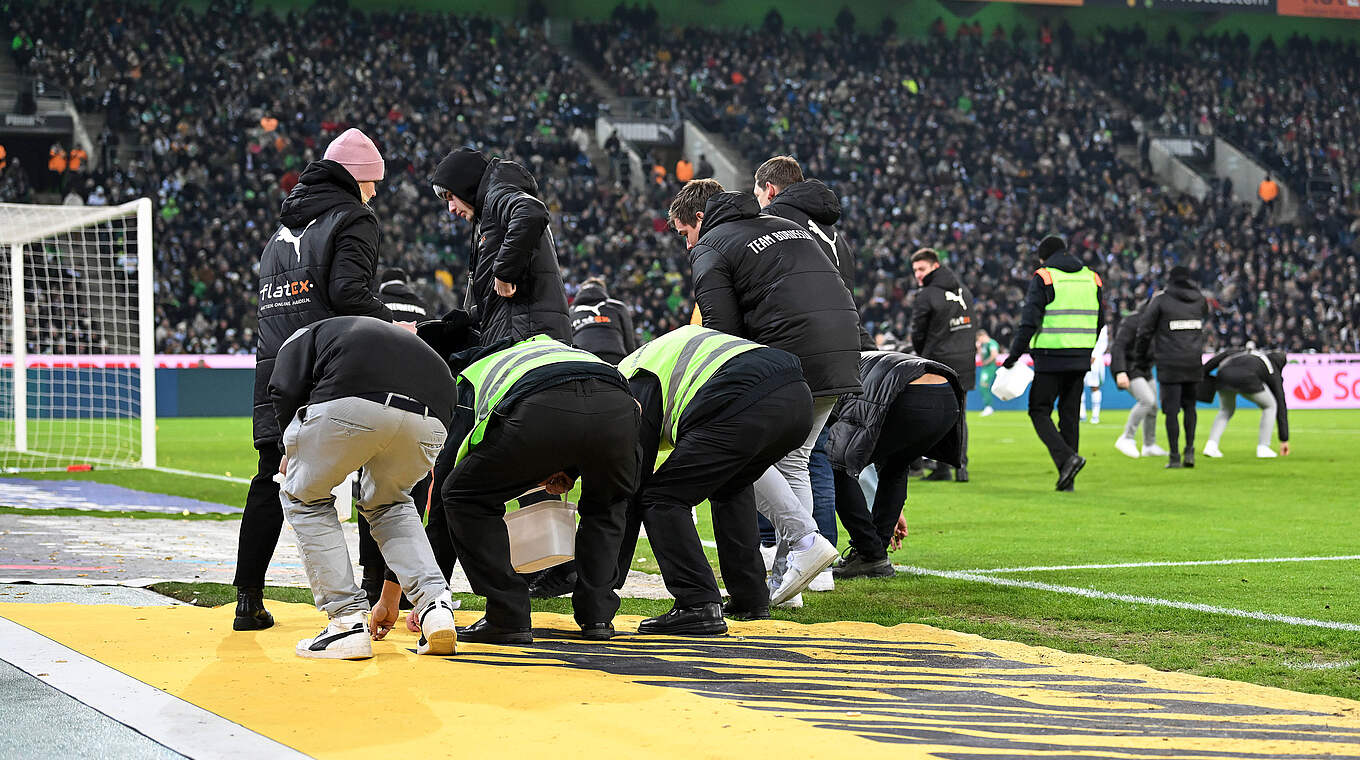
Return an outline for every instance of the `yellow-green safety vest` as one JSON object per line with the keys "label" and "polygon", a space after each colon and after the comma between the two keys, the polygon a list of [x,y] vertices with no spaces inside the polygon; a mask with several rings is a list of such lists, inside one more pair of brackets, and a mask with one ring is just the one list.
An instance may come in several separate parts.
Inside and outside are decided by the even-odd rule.
{"label": "yellow-green safety vest", "polygon": [[1054,299],[1045,309],[1042,322],[1031,343],[1031,348],[1046,349],[1093,349],[1098,337],[1098,304],[1097,291],[1101,284],[1100,277],[1086,266],[1074,273],[1055,268],[1045,267],[1036,270],[1036,274],[1054,289]]}

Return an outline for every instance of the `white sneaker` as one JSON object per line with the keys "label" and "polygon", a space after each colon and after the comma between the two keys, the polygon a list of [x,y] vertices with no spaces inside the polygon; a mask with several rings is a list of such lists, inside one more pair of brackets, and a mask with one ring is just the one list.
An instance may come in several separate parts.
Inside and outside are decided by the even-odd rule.
{"label": "white sneaker", "polygon": [[765,566],[765,570],[768,574],[772,569],[777,555],[778,549],[777,545],[766,546],[762,544],[760,547],[761,556]]}
{"label": "white sneaker", "polygon": [[806,590],[812,592],[829,592],[835,590],[834,580],[831,569],[828,568],[817,575],[809,585]]}
{"label": "white sneaker", "polygon": [[367,614],[360,612],[332,618],[328,626],[314,637],[298,640],[295,651],[299,657],[321,659],[365,659],[373,657]]}
{"label": "white sneaker", "polygon": [[1258,446],[1256,452],[1256,458],[1275,458],[1279,456],[1270,446]]}
{"label": "white sneaker", "polygon": [[1091,425],[1092,424],[1099,424],[1100,420],[1098,416],[1099,415],[1093,415],[1090,420]]}
{"label": "white sneaker", "polygon": [[995,413],[994,407],[987,406],[981,411],[980,416],[982,417],[986,417],[991,415]]}
{"label": "white sneaker", "polygon": [[421,632],[418,642],[417,655],[451,655],[455,653],[457,637],[453,614],[453,606],[450,593],[446,591],[424,609],[418,619]]}
{"label": "white sneaker", "polygon": [[771,596],[771,605],[777,605],[801,593],[820,573],[831,565],[839,555],[835,546],[818,533],[812,533],[813,543],[807,550],[790,550],[788,556],[788,564],[777,592]]}
{"label": "white sneaker", "polygon": [[1134,458],[1139,458],[1140,454],[1135,439],[1122,435],[1115,441],[1115,446],[1120,452],[1129,457]]}
{"label": "white sneaker", "polygon": [[804,607],[804,604],[801,592],[775,606],[785,609],[800,609]]}
{"label": "white sneaker", "polygon": [[1211,441],[1206,444],[1203,450],[1204,455],[1211,458],[1222,458],[1223,454],[1217,444]]}
{"label": "white sneaker", "polygon": [[1169,453],[1164,449],[1155,443],[1149,446],[1145,446],[1142,451],[1142,457],[1162,457],[1169,456]]}

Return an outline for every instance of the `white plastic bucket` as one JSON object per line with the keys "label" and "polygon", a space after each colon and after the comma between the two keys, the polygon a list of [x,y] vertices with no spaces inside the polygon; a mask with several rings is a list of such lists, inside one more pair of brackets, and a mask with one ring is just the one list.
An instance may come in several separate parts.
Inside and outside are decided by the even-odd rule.
{"label": "white plastic bucket", "polygon": [[560,501],[544,501],[507,513],[504,518],[509,536],[511,563],[516,572],[523,573],[538,571],[564,563],[573,559],[576,528],[575,514],[576,507],[575,503]]}
{"label": "white plastic bucket", "polygon": [[1012,368],[1002,367],[998,369],[991,389],[993,394],[1000,400],[1009,401],[1023,395],[1031,383],[1035,374],[1032,368],[1022,363],[1018,363]]}

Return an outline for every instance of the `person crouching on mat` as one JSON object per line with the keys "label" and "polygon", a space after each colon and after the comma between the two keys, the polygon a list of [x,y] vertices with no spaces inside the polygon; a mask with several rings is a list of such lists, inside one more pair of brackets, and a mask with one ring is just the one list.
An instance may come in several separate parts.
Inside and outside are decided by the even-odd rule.
{"label": "person crouching on mat", "polygon": [[267,388],[282,434],[280,498],[284,514],[295,531],[315,603],[331,620],[321,633],[298,642],[295,653],[305,658],[360,659],[372,657],[368,598],[356,583],[331,491],[356,470],[361,470],[358,510],[368,520],[372,536],[413,606],[422,630],[418,654],[453,655],[456,643],[451,595],[433,555],[409,491],[428,472],[445,439],[457,397],[452,377],[443,360],[410,331],[369,316],[344,316],[325,319],[296,331],[280,348]]}
{"label": "person crouching on mat", "polygon": [[1272,427],[1277,426],[1280,443],[1280,454],[1287,456],[1291,453],[1287,405],[1282,376],[1283,368],[1289,359],[1286,354],[1278,351],[1264,352],[1251,348],[1223,351],[1211,358],[1204,366],[1205,381],[1215,383],[1220,401],[1220,408],[1212,424],[1210,435],[1203,452],[1207,457],[1218,458],[1224,456],[1218,445],[1236,408],[1236,395],[1242,394],[1262,409],[1256,453],[1257,458],[1273,458],[1278,456],[1271,447]]}
{"label": "person crouching on mat", "polygon": [[[962,460],[964,391],[954,371],[940,363],[897,352],[863,352],[860,361],[862,392],[842,395],[833,413],[828,449],[835,475],[837,515],[850,537],[850,548],[832,570],[837,580],[864,577],[891,577],[895,573],[886,552],[902,513],[911,462],[922,456],[956,466]],[[859,473],[872,463],[878,470],[878,488],[871,511],[858,482]]]}
{"label": "person crouching on mat", "polygon": [[[753,483],[775,463],[805,442],[813,423],[813,400],[798,357],[788,352],[692,324],[663,335],[626,357],[620,367],[643,411],[640,439],[644,469],[641,487],[630,505],[627,538],[619,555],[619,584],[631,565],[640,523],[644,525],[668,591],[676,598],[672,610],[641,622],[638,633],[714,635],[727,631],[724,615],[739,620],[769,618],[770,595],[760,552]],[[707,498],[710,502],[720,568],[732,601],[721,608],[721,596],[691,517],[691,509]],[[652,473],[658,450],[670,450],[670,457]]]}

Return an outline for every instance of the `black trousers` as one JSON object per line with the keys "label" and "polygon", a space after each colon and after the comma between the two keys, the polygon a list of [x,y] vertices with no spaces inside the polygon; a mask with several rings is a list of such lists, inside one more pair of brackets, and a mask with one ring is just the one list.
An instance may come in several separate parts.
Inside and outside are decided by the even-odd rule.
{"label": "black trousers", "polygon": [[258,448],[258,469],[251,481],[242,517],[238,541],[237,565],[233,584],[238,587],[263,587],[265,576],[279,538],[284,518],[279,495],[279,484],[272,479],[278,473],[283,453],[276,441],[268,441]]}
{"label": "black trousers", "polygon": [[474,592],[486,598],[486,619],[497,626],[524,627],[530,626],[530,602],[527,583],[511,566],[504,504],[559,471],[579,473],[582,483],[575,551],[578,579],[573,596],[575,619],[581,624],[611,621],[620,604],[614,588],[628,499],[636,488],[639,473],[637,445],[639,413],[636,402],[626,390],[596,379],[573,381],[539,391],[519,401],[506,415],[494,415],[483,440],[450,472],[442,486],[442,506],[451,529],[452,542]]}
{"label": "black trousers", "polygon": [[952,430],[962,414],[951,386],[947,384],[908,385],[889,408],[878,440],[869,460],[878,467],[879,483],[872,510],[868,507],[857,479],[840,469],[835,470],[836,514],[849,535],[850,544],[859,555],[870,560],[886,558],[888,545],[905,502],[910,464],[923,455]]}
{"label": "black trousers", "polygon": [[769,593],[760,552],[753,484],[767,469],[805,441],[812,427],[812,396],[805,382],[796,382],[781,387],[744,410],[723,420],[688,428],[664,464],[645,478],[628,511],[627,535],[617,559],[620,583],[631,565],[640,525],[645,525],[649,541],[676,608],[721,601],[719,590],[691,517],[691,509],[707,498],[710,502],[720,569],[734,606],[743,609],[768,608]]}
{"label": "black trousers", "polygon": [[1161,402],[1169,444],[1168,448],[1174,456],[1180,452],[1179,442],[1180,424],[1178,417],[1183,411],[1186,446],[1189,450],[1194,448],[1197,423],[1197,411],[1196,407],[1198,382],[1160,382]]}
{"label": "black trousers", "polygon": [[[1047,448],[1056,467],[1060,468],[1079,448],[1079,413],[1085,369],[1036,373],[1029,395],[1028,412],[1035,431]],[[1056,400],[1059,420],[1056,427],[1052,420],[1052,411]]]}

